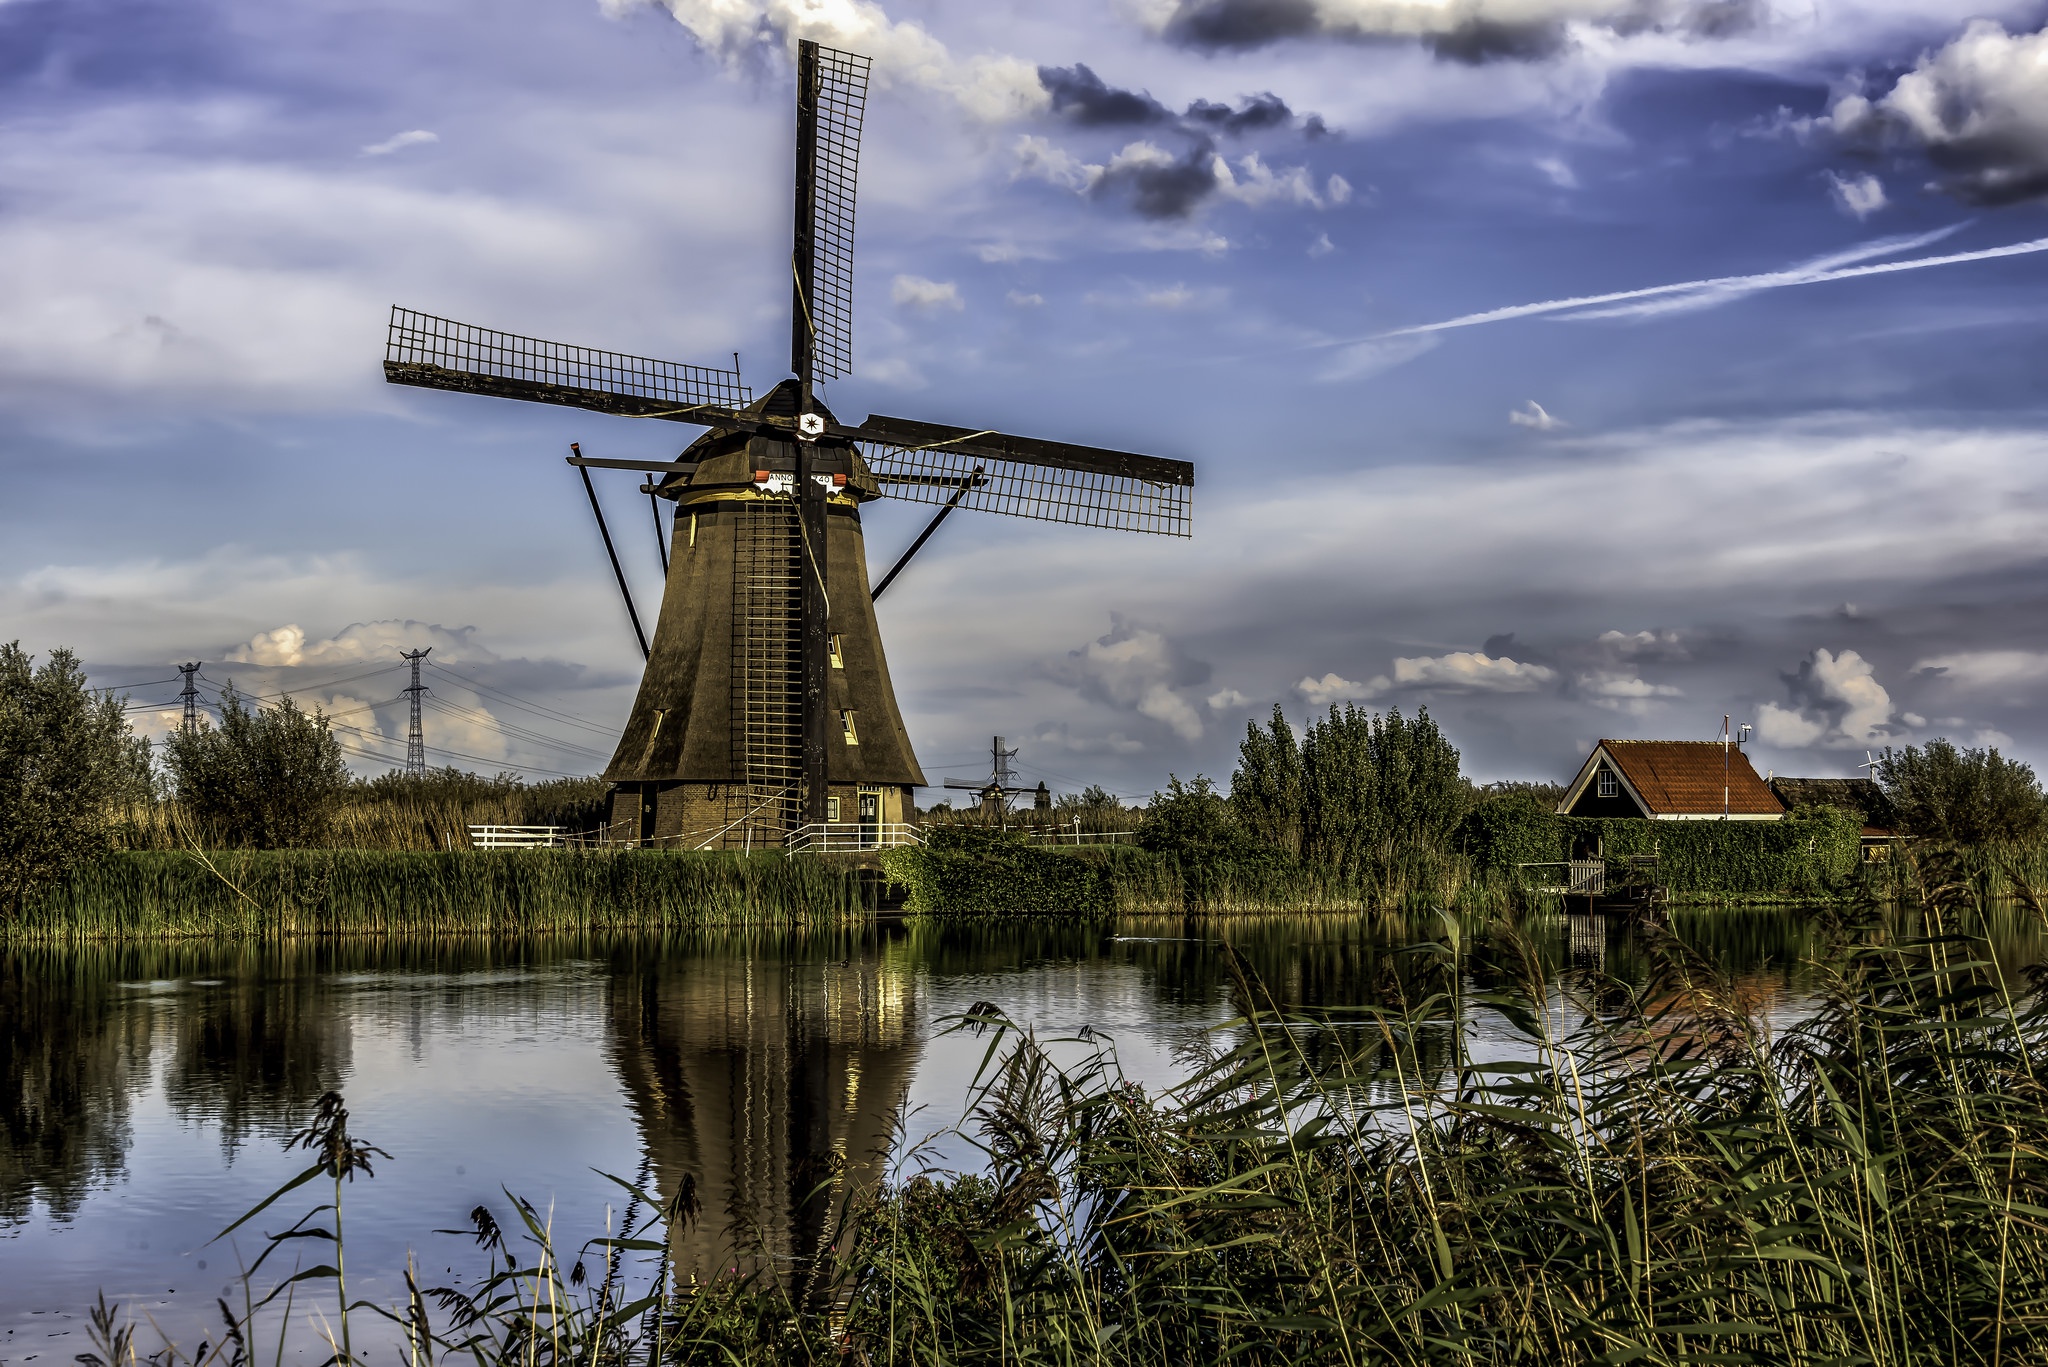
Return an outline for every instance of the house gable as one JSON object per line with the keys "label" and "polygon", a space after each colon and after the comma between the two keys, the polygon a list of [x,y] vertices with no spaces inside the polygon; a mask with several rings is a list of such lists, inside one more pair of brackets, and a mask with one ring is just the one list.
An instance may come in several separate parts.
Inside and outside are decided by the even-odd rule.
{"label": "house gable", "polygon": [[[1626,741],[1606,739],[1599,742],[1558,808],[1560,814],[1579,816],[1642,816],[1663,820],[1780,820],[1786,808],[1755,770],[1739,747],[1725,747],[1719,741]],[[1625,811],[1599,793],[1602,770],[1612,770],[1620,793],[1628,798]]]}
{"label": "house gable", "polygon": [[1604,741],[1597,745],[1567,789],[1556,810],[1559,815],[1595,818],[1646,818],[1654,815],[1608,752]]}

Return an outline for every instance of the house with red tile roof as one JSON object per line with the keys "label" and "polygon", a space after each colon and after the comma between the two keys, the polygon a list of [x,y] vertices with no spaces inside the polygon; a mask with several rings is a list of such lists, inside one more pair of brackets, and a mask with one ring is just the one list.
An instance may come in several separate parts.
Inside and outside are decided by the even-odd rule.
{"label": "house with red tile roof", "polygon": [[1559,815],[1667,820],[1718,820],[1771,821],[1784,819],[1787,807],[1755,770],[1740,746],[1713,741],[1602,740],[1594,748],[1556,808]]}

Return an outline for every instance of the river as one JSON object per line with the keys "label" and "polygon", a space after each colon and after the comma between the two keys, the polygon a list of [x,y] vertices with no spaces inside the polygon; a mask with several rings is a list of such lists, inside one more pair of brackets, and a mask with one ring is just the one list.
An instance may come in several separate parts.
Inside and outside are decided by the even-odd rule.
{"label": "river", "polygon": [[[477,1267],[476,1249],[458,1230],[480,1203],[509,1216],[508,1188],[548,1215],[567,1247],[617,1224],[623,1195],[608,1173],[669,1193],[688,1177],[698,1184],[705,1231],[739,1221],[778,1254],[816,1245],[824,1217],[796,1200],[833,1161],[872,1177],[878,1161],[971,1165],[972,1148],[949,1134],[989,1042],[945,1023],[984,1000],[1044,1036],[1074,1039],[1067,1054],[1108,1046],[1133,1080],[1163,1085],[1206,1030],[1238,1014],[1246,980],[1283,1006],[1371,1005],[1400,977],[1398,948],[1437,927],[1433,919],[1323,916],[1240,920],[876,925],[826,932],[733,932],[612,940],[295,942],[0,951],[0,1363],[68,1363],[87,1348],[85,1310],[100,1290],[188,1345],[218,1331],[214,1304],[262,1239],[320,1200],[321,1184],[302,1187],[231,1240],[208,1240],[308,1161],[282,1146],[330,1089],[346,1094],[353,1132],[389,1153],[345,1192],[351,1293],[395,1304],[409,1252],[429,1285]],[[1729,974],[1764,1019],[1783,1026],[1805,1009],[1815,932],[1807,911],[1681,911],[1675,929]],[[1547,974],[1629,981],[1647,971],[1640,945],[1625,928],[1548,916],[1528,928]],[[2040,937],[2015,917],[1997,923],[1992,943],[2008,970],[2045,957]],[[730,1246],[704,1236],[678,1252],[708,1273]],[[1479,974],[1490,949],[1483,931],[1471,939]]]}

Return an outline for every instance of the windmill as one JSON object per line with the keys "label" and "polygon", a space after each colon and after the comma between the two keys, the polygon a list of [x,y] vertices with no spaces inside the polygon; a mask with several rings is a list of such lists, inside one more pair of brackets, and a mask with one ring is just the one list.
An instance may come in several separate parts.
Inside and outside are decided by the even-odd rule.
{"label": "windmill", "polygon": [[[911,788],[925,785],[894,697],[872,604],[950,513],[962,509],[1133,532],[1189,536],[1193,466],[1181,461],[879,415],[848,427],[823,404],[817,386],[850,373],[856,170],[870,59],[803,41],[798,44],[791,374],[756,400],[737,369],[668,362],[504,333],[394,306],[384,365],[387,381],[710,428],[642,490],[674,502],[662,608],[630,719],[604,777],[612,783],[611,830],[629,839],[695,847],[821,844],[833,823],[850,823],[861,841],[886,843],[908,814]],[[939,506],[936,514],[878,586],[870,589],[859,506],[879,497]],[[586,479],[591,468],[649,471],[649,463],[584,456],[579,448],[569,459]]]}

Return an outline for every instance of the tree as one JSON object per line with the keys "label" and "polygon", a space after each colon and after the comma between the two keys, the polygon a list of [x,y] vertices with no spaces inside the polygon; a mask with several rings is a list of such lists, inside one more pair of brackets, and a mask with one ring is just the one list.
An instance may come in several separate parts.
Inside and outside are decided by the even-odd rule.
{"label": "tree", "polygon": [[1289,854],[1354,876],[1379,867],[1401,850],[1444,852],[1471,799],[1460,772],[1460,757],[1424,708],[1410,721],[1395,708],[1383,715],[1345,704],[1309,724],[1299,746],[1278,707],[1265,730],[1249,724],[1232,783],[1231,803],[1248,836]]}
{"label": "tree", "polygon": [[75,655],[56,648],[40,669],[15,641],[0,647],[0,907],[17,917],[30,897],[110,849],[114,804],[147,798],[150,790],[149,744],[131,732],[124,713],[125,699],[89,689]]}
{"label": "tree", "polygon": [[307,714],[287,696],[271,708],[251,710],[230,685],[221,694],[221,723],[174,732],[165,745],[175,796],[190,817],[204,825],[210,838],[263,849],[315,846],[327,840],[334,811],[348,789],[350,779],[326,717],[317,709]]}
{"label": "tree", "polygon": [[1269,725],[1263,732],[1254,722],[1247,722],[1247,735],[1241,746],[1239,766],[1232,777],[1230,801],[1239,820],[1249,835],[1292,856],[1300,853],[1302,836],[1303,775],[1300,749],[1279,705],[1275,704]]}
{"label": "tree", "polygon": [[1997,749],[1960,749],[1946,739],[1936,738],[1923,747],[1908,746],[1901,752],[1887,748],[1875,774],[1905,833],[1965,847],[1996,847],[2020,843],[2039,835],[2048,821],[2041,788],[2030,766],[2001,756]]}

